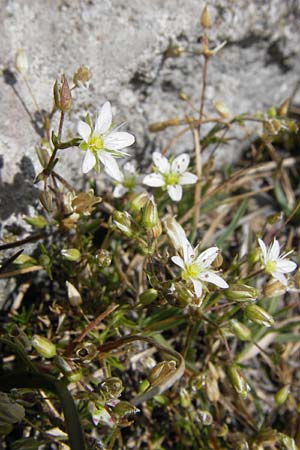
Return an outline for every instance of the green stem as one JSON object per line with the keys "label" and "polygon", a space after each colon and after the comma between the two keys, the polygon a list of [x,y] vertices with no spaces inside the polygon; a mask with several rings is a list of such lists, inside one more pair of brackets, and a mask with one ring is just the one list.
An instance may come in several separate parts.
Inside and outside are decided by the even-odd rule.
{"label": "green stem", "polygon": [[56,394],[60,400],[63,408],[67,432],[69,437],[69,443],[72,450],[86,450],[83,433],[75,405],[72,397],[67,388],[62,383],[52,376],[48,375],[35,373],[20,372],[18,373],[11,373],[0,377],[0,390],[6,392],[7,392],[14,388],[21,388],[44,389],[48,390]]}

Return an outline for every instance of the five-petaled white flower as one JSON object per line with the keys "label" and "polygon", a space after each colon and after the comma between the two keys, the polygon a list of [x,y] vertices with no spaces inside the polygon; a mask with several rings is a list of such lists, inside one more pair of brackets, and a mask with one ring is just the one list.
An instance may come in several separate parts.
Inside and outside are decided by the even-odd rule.
{"label": "five-petaled white flower", "polygon": [[112,170],[116,170],[117,163],[115,162],[114,158],[128,156],[127,154],[121,151],[119,151],[133,144],[135,140],[134,136],[130,133],[117,131],[112,128],[112,111],[110,102],[107,101],[102,107],[95,124],[94,129],[92,129],[89,123],[83,121],[79,121],[77,128],[78,133],[83,140],[79,147],[86,152],[83,162],[82,169],[83,173],[89,172],[94,166],[97,171],[100,167],[99,161],[106,167],[110,168]]}
{"label": "five-petaled white flower", "polygon": [[285,257],[293,252],[293,250],[286,253],[280,254],[280,246],[278,240],[274,239],[273,243],[267,247],[262,239],[258,239],[259,245],[261,249],[262,255],[262,264],[267,273],[282,283],[283,285],[287,286],[287,279],[284,274],[292,272],[297,268],[297,264]]}
{"label": "five-petaled white flower", "polygon": [[145,176],[143,180],[143,184],[153,187],[161,187],[167,190],[170,197],[173,201],[180,201],[182,197],[182,185],[186,185],[195,184],[197,181],[197,176],[191,173],[186,171],[190,161],[189,155],[185,153],[176,157],[173,162],[170,163],[167,158],[158,152],[154,152],[152,158],[157,170],[157,172]]}
{"label": "five-petaled white flower", "polygon": [[123,171],[121,171],[119,167],[106,167],[105,170],[107,174],[117,182],[117,184],[113,192],[113,197],[118,198],[122,197],[126,193],[134,190],[137,184],[138,180],[138,175],[136,169],[135,163],[132,161],[130,161],[125,163],[123,167]]}
{"label": "five-petaled white flower", "polygon": [[178,222],[173,218],[167,218],[165,221],[167,232],[175,248],[181,256],[172,256],[172,261],[182,269],[181,278],[185,281],[191,282],[193,285],[195,293],[198,298],[202,297],[203,287],[203,283],[211,283],[221,288],[227,288],[229,287],[226,281],[218,275],[216,271],[211,268],[213,262],[219,253],[219,249],[216,247],[212,247],[199,254],[197,248],[193,249],[185,234],[184,230]]}

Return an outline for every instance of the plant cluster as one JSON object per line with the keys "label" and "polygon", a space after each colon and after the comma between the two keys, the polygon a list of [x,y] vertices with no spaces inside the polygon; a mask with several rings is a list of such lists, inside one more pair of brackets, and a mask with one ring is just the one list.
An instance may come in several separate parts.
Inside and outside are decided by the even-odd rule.
{"label": "plant cluster", "polygon": [[[182,117],[168,119],[148,126],[154,134],[174,126],[176,131],[171,140],[154,152],[148,170],[142,173],[131,157],[134,135],[114,125],[111,102],[105,101],[96,118],[89,113],[78,122],[76,135],[63,141],[67,117],[73,105],[72,91],[88,84],[91,75],[87,67],[80,67],[73,76],[73,84],[63,75],[60,83],[55,82],[53,110],[43,114],[44,136],[37,152],[42,169],[34,181],[40,186],[39,213],[24,218],[32,230],[26,238],[12,241],[10,235],[0,246],[2,256],[0,278],[17,277],[18,289],[5,317],[0,338],[2,358],[0,377],[0,441],[3,449],[157,449],[230,449],[239,450],[296,449],[300,446],[299,363],[299,274],[297,267],[298,220],[299,216],[298,157],[288,152],[298,131],[297,122],[289,117],[289,101],[264,113],[234,115],[219,100],[214,103],[214,113],[207,113],[206,84],[210,59],[216,56],[225,43],[212,48],[209,40],[210,16],[206,7],[201,14],[202,38],[200,50],[169,46],[164,57],[193,57],[202,59],[202,83],[199,108],[182,92],[179,96],[185,110]],[[100,191],[94,179],[87,180],[85,190],[79,191],[60,174],[60,154],[67,151],[82,152],[82,174],[95,171],[107,180],[107,188]],[[262,127],[247,154],[233,166],[215,165],[215,155],[220,147],[233,145],[236,126],[247,136],[252,121]],[[189,133],[193,136],[194,150],[176,153],[176,140]],[[28,67],[25,53],[19,51],[15,66],[25,81]],[[33,254],[26,253],[26,244],[38,241]],[[57,131],[52,127],[56,116],[59,122]]]}

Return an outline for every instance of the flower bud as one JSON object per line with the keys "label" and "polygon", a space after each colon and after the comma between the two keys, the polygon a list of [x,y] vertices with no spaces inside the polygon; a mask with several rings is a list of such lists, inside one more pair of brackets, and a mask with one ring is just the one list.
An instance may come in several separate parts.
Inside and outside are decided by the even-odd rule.
{"label": "flower bud", "polygon": [[157,364],[150,372],[148,376],[148,379],[151,385],[152,386],[153,386],[160,383],[163,379],[168,378],[176,369],[176,363],[173,359],[169,361],[163,361]]}
{"label": "flower bud", "polygon": [[23,75],[24,75],[27,73],[28,69],[28,61],[26,53],[24,50],[25,49],[19,49],[16,53],[15,62],[15,66],[17,71]]}
{"label": "flower bud", "polygon": [[97,356],[98,352],[97,348],[93,343],[87,342],[86,343],[79,347],[76,351],[76,355],[78,359],[82,362],[87,363],[89,363]]}
{"label": "flower bud", "polygon": [[263,325],[267,327],[272,327],[270,326],[274,325],[274,320],[272,316],[266,311],[264,309],[257,305],[248,305],[245,309],[245,313],[248,319],[260,325]]}
{"label": "flower bud", "polygon": [[41,254],[43,255],[40,255],[38,260],[39,264],[46,268],[50,266],[51,265],[51,261],[50,257],[46,254]]}
{"label": "flower bud", "polygon": [[109,251],[105,249],[98,249],[96,253],[96,259],[100,266],[103,267],[109,267],[111,263],[112,259],[112,253]]}
{"label": "flower bud", "polygon": [[134,195],[131,199],[129,203],[129,205],[132,211],[136,213],[139,213],[146,204],[149,199],[149,197],[148,193],[144,192],[142,192],[142,193]]}
{"label": "flower bud", "polygon": [[46,220],[43,216],[36,216],[34,217],[26,217],[25,220],[27,223],[36,228],[44,228],[48,224]]}
{"label": "flower bud", "polygon": [[113,217],[113,222],[116,227],[126,236],[128,237],[132,237],[133,235],[132,224],[131,217],[128,212],[115,211]]}
{"label": "flower bud", "polygon": [[177,45],[173,45],[175,46],[169,46],[165,52],[164,51],[164,56],[165,58],[172,57],[180,57],[184,51],[184,48],[181,47]]}
{"label": "flower bud", "polygon": [[37,261],[35,259],[28,255],[24,254],[20,254],[14,261],[14,264],[21,265],[25,266],[25,265],[29,267],[29,266],[36,265],[37,263]]}
{"label": "flower bud", "polygon": [[49,152],[47,148],[42,147],[36,149],[36,153],[38,157],[40,163],[44,170],[46,168],[49,162],[50,158]]}
{"label": "flower bud", "polygon": [[42,191],[39,196],[39,199],[42,205],[48,213],[53,211],[53,196],[52,192],[48,191]]}
{"label": "flower bud", "polygon": [[288,112],[290,103],[290,98],[287,98],[278,108],[277,112],[279,116],[286,116]]}
{"label": "flower bud", "polygon": [[140,410],[136,407],[130,403],[126,401],[120,401],[113,407],[112,414],[115,420],[120,420],[127,418],[127,417],[138,413]]}
{"label": "flower bud", "polygon": [[79,292],[75,287],[73,284],[68,281],[66,281],[67,293],[70,304],[74,307],[77,307],[82,304],[82,298]]}
{"label": "flower bud", "polygon": [[244,302],[255,301],[258,295],[258,290],[255,288],[251,286],[244,284],[232,284],[229,288],[224,291],[225,294],[228,299],[239,302]]}
{"label": "flower bud", "polygon": [[210,426],[213,422],[213,418],[210,412],[206,410],[198,410],[197,413],[197,417],[199,421],[200,421],[202,425],[206,426]]}
{"label": "flower bud", "polygon": [[62,249],[61,252],[63,259],[70,261],[75,262],[80,260],[81,254],[79,250],[75,248],[72,248],[68,249]]}
{"label": "flower bud", "polygon": [[91,72],[88,67],[87,67],[83,65],[78,68],[73,77],[73,81],[76,86],[85,85],[90,81],[92,74],[91,76]]}
{"label": "flower bud", "polygon": [[240,396],[244,399],[246,398],[250,389],[250,388],[245,379],[239,368],[235,365],[231,365],[228,369],[228,374],[233,387]]}
{"label": "flower bud", "polygon": [[46,358],[53,358],[56,354],[56,346],[48,339],[42,336],[36,335],[34,335],[32,339],[32,345],[38,353],[42,356]]}
{"label": "flower bud", "polygon": [[115,377],[111,377],[102,381],[98,386],[99,390],[105,401],[116,398],[120,397],[120,396],[124,389],[122,382],[119,378]]}
{"label": "flower bud", "polygon": [[146,230],[150,230],[154,227],[160,224],[160,223],[157,206],[154,200],[154,196],[151,196],[148,200],[144,208],[142,218],[142,224]]}
{"label": "flower bud", "polygon": [[283,404],[287,399],[290,392],[290,385],[284,385],[280,390],[276,392],[275,397],[275,402],[277,406],[279,406]]}
{"label": "flower bud", "polygon": [[246,326],[242,323],[236,320],[237,319],[232,319],[230,322],[231,328],[233,332],[239,339],[243,341],[247,341],[251,340],[252,335],[251,334],[251,330]]}
{"label": "flower bud", "polygon": [[203,28],[208,28],[212,25],[211,24],[209,13],[208,7],[206,4],[203,10],[201,15],[200,22]]}
{"label": "flower bud", "polygon": [[57,81],[55,81],[55,82],[53,90],[54,100],[56,108],[63,112],[70,110],[72,103],[72,98],[70,89],[66,78],[65,75],[62,75],[61,80],[61,86],[59,86]]}
{"label": "flower bud", "polygon": [[219,115],[221,117],[225,119],[228,119],[230,116],[231,115],[229,110],[226,105],[223,102],[217,101],[214,103],[214,107],[216,111]]}
{"label": "flower bud", "polygon": [[141,304],[147,305],[151,303],[156,300],[158,296],[158,292],[157,290],[153,288],[149,288],[141,294],[140,293],[139,300]]}
{"label": "flower bud", "polygon": [[188,392],[185,388],[181,388],[180,391],[180,403],[183,408],[188,408],[191,404],[191,398]]}

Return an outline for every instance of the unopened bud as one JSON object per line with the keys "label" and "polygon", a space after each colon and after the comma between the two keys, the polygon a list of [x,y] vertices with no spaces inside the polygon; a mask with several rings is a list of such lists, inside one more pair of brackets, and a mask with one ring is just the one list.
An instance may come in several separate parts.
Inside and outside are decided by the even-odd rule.
{"label": "unopened bud", "polygon": [[72,100],[71,92],[66,78],[65,75],[62,75],[61,82],[61,86],[59,86],[57,81],[56,80],[54,86],[53,90],[54,100],[56,108],[63,112],[67,111],[71,108]]}
{"label": "unopened bud", "polygon": [[142,218],[142,224],[146,230],[150,230],[152,229],[156,226],[160,224],[160,223],[157,206],[153,197],[152,195],[148,200],[144,208]]}
{"label": "unopened bud", "polygon": [[168,361],[163,361],[157,364],[151,371],[148,376],[148,379],[151,385],[152,386],[160,383],[163,379],[168,378],[171,374],[175,372],[176,368],[176,362],[172,360]]}
{"label": "unopened bud", "polygon": [[224,291],[225,294],[228,299],[239,302],[244,302],[255,301],[258,295],[258,290],[255,288],[251,286],[244,284],[232,284],[229,288]]}
{"label": "unopened bud", "polygon": [[121,401],[115,405],[112,411],[112,414],[115,420],[125,419],[129,416],[136,414],[140,411],[139,409],[130,403],[126,401]]}
{"label": "unopened bud", "polygon": [[50,157],[49,152],[46,148],[42,147],[43,148],[38,148],[36,149],[36,153],[38,157],[39,161],[41,165],[44,169],[46,168],[49,162]]}
{"label": "unopened bud", "polygon": [[75,248],[71,248],[69,249],[63,249],[62,248],[61,253],[64,259],[70,261],[75,262],[80,260],[81,254],[79,250]]}
{"label": "unopened bud", "polygon": [[223,102],[217,101],[214,103],[214,107],[216,111],[222,118],[226,119],[230,117],[230,112],[226,105]]}
{"label": "unopened bud", "polygon": [[279,406],[283,404],[287,399],[290,392],[290,385],[285,385],[287,386],[283,386],[275,395],[275,402],[277,406]]}
{"label": "unopened bud", "polygon": [[248,261],[252,264],[254,264],[260,261],[261,254],[261,250],[258,248],[256,248],[248,253]]}
{"label": "unopened bud", "polygon": [[288,98],[279,106],[277,111],[279,116],[286,116],[288,112],[290,103],[290,98]]}
{"label": "unopened bud", "polygon": [[132,211],[136,213],[142,212],[141,211],[146,204],[149,199],[149,197],[148,193],[144,192],[142,192],[142,193],[134,195],[131,199],[129,204]]}
{"label": "unopened bud", "polygon": [[99,385],[99,390],[105,401],[107,401],[111,399],[120,397],[120,396],[124,389],[122,382],[119,378],[115,377],[111,377],[102,381]]}
{"label": "unopened bud", "polygon": [[228,369],[228,374],[233,387],[240,396],[245,399],[247,396],[250,389],[244,377],[239,368],[235,365],[231,365]]}
{"label": "unopened bud", "polygon": [[42,205],[48,213],[53,211],[53,196],[52,192],[48,191],[42,191],[39,196],[39,199]]}
{"label": "unopened bud", "polygon": [[105,249],[99,249],[96,253],[96,259],[100,266],[103,267],[109,267],[111,263],[112,259],[112,253],[109,251]]}
{"label": "unopened bud", "polygon": [[184,51],[185,50],[181,47],[177,45],[173,45],[175,46],[169,46],[165,52],[164,53],[165,58],[172,57],[180,57]]}
{"label": "unopened bud", "polygon": [[56,346],[48,339],[42,336],[36,335],[34,335],[32,339],[32,345],[38,353],[42,356],[46,358],[53,358],[56,354]]}
{"label": "unopened bud", "polygon": [[270,297],[282,295],[286,292],[287,288],[287,287],[283,285],[280,281],[276,280],[271,280],[267,283],[266,283],[263,289],[263,292],[266,297]]}
{"label": "unopened bud", "polygon": [[242,323],[236,320],[237,319],[232,319],[230,322],[231,328],[233,332],[239,339],[243,341],[247,341],[251,340],[252,335],[251,334],[251,330],[246,326]]}
{"label": "unopened bud", "polygon": [[210,412],[206,410],[198,410],[197,413],[197,417],[199,421],[200,421],[202,425],[206,426],[210,426],[213,422],[213,418]]}
{"label": "unopened bud", "polygon": [[19,49],[16,53],[15,64],[16,70],[23,75],[24,75],[27,73],[28,69],[28,61],[26,53],[24,50],[25,49]]}
{"label": "unopened bud", "polygon": [[34,227],[39,228],[43,228],[49,224],[43,216],[36,216],[34,217],[26,217],[25,220],[27,223]]}
{"label": "unopened bud", "polygon": [[183,408],[188,408],[191,404],[191,398],[188,392],[185,388],[181,388],[180,393],[180,403]]}
{"label": "unopened bud", "polygon": [[210,17],[209,15],[209,11],[207,6],[206,4],[203,10],[201,15],[200,22],[203,28],[209,28],[211,25]]}
{"label": "unopened bud", "polygon": [[97,347],[92,343],[88,342],[77,348],[76,353],[77,358],[81,361],[85,363],[89,363],[97,356],[98,352]]}
{"label": "unopened bud", "polygon": [[73,77],[73,81],[76,86],[85,85],[88,83],[91,78],[91,71],[85,66],[80,66],[75,73]]}
{"label": "unopened bud", "polygon": [[82,298],[79,292],[75,287],[73,284],[68,281],[66,281],[67,293],[69,301],[72,306],[76,307],[82,304]]}
{"label": "unopened bud", "polygon": [[255,304],[256,305],[248,305],[245,309],[245,313],[248,319],[260,325],[263,325],[267,327],[271,327],[274,323],[274,319],[273,318],[269,313],[259,306]]}
{"label": "unopened bud", "polygon": [[133,234],[131,217],[128,212],[115,211],[113,217],[113,222],[116,227],[126,236],[131,238]]}
{"label": "unopened bud", "polygon": [[152,288],[145,290],[139,297],[139,300],[142,304],[147,305],[151,303],[156,300],[158,296],[158,292],[156,289]]}

